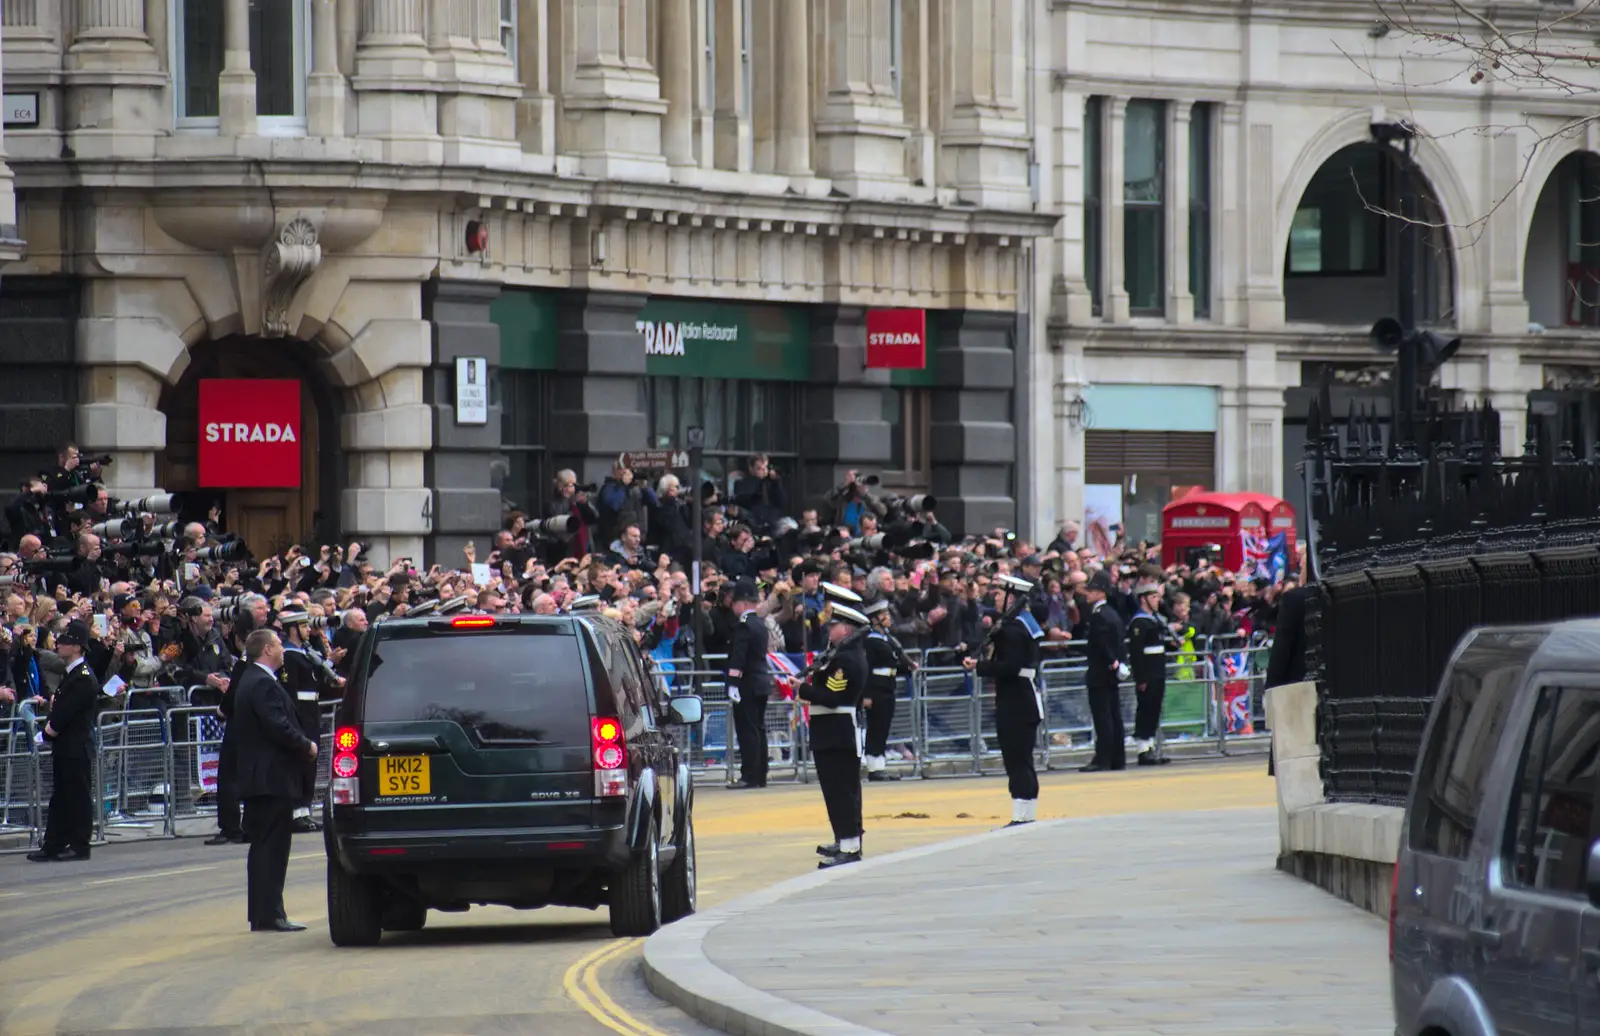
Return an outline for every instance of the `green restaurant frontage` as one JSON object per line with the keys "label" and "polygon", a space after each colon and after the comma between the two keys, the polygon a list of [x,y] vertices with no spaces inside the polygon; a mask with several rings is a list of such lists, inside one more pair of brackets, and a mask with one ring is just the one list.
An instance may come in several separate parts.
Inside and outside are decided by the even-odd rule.
{"label": "green restaurant frontage", "polygon": [[543,513],[555,471],[572,467],[584,482],[603,480],[619,452],[685,447],[693,425],[706,430],[702,476],[724,485],[757,452],[767,454],[785,481],[795,511],[814,504],[851,469],[881,476],[884,486],[900,492],[933,492],[940,500],[940,518],[957,530],[1012,526],[1016,520],[1014,411],[1016,319],[1012,314],[969,311],[928,311],[923,365],[918,369],[870,370],[865,367],[867,309],[503,288],[489,306],[489,318],[498,329],[499,357],[490,356],[490,421],[498,407],[499,445],[491,454],[491,476],[504,501],[526,511]]}

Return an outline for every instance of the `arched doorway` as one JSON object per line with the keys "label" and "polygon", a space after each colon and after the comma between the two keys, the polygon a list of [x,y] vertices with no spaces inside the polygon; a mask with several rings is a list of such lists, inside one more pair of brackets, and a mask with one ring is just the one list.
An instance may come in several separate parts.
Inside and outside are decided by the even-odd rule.
{"label": "arched doorway", "polygon": [[[189,366],[179,383],[165,392],[161,407],[167,418],[167,448],[157,456],[157,476],[163,488],[185,496],[183,520],[203,520],[211,504],[221,504],[226,531],[241,535],[258,558],[281,552],[294,543],[311,544],[334,542],[339,536],[338,502],[342,473],[338,465],[339,411],[336,398],[317,369],[310,348],[302,342],[231,338],[192,347]],[[199,486],[199,383],[213,378],[238,379],[294,379],[301,383],[301,484],[298,489],[264,488],[213,488]]]}
{"label": "arched doorway", "polygon": [[1524,259],[1524,292],[1531,320],[1550,328],[1571,327],[1600,328],[1600,157],[1588,151],[1567,155],[1552,172],[1540,192],[1529,229]]}
{"label": "arched doorway", "polygon": [[1400,268],[1400,234],[1404,224],[1397,216],[1402,187],[1408,187],[1419,201],[1412,278],[1415,292],[1415,320],[1422,325],[1448,326],[1454,323],[1453,272],[1450,236],[1434,192],[1419,171],[1391,146],[1362,142],[1340,149],[1319,167],[1302,196],[1291,224],[1284,265],[1285,316],[1288,321],[1369,327],[1379,318],[1396,315],[1402,280]]}

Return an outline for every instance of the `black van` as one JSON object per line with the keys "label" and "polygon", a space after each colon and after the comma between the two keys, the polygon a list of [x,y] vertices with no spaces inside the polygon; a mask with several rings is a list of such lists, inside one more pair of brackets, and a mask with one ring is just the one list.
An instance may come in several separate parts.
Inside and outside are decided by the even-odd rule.
{"label": "black van", "polygon": [[376,945],[382,932],[421,929],[428,910],[464,911],[476,903],[528,909],[554,905],[594,908],[607,903],[615,935],[644,935],[695,910],[696,882],[692,787],[688,763],[670,730],[701,722],[701,701],[694,697],[665,698],[628,630],[596,614],[552,616],[448,616],[384,621],[366,635],[336,722],[324,821],[330,936],[340,946]]}
{"label": "black van", "polygon": [[1465,636],[1447,667],[1425,734],[1399,846],[1390,911],[1390,957],[1397,1036],[1590,1036],[1600,1034],[1600,814],[1600,620],[1576,620],[1543,626],[1478,629]]}

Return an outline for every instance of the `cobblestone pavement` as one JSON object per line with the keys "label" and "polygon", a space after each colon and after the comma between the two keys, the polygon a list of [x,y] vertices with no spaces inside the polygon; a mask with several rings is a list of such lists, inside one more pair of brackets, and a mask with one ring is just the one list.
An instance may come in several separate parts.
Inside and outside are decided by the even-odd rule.
{"label": "cobblestone pavement", "polygon": [[[655,990],[730,1032],[883,1033],[905,1036],[1061,1033],[1209,1036],[1280,1033],[1298,1036],[1392,1034],[1385,927],[1379,920],[1274,869],[1277,841],[1275,810],[1254,808],[1067,820],[985,835],[830,875],[804,878],[667,929],[646,947],[647,974]],[[696,981],[705,1002],[692,1006]]]}

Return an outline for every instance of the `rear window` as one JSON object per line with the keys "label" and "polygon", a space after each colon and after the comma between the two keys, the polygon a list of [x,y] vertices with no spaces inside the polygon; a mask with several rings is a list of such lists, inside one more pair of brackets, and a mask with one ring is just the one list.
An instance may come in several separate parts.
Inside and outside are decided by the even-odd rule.
{"label": "rear window", "polygon": [[396,631],[374,643],[362,694],[365,722],[453,721],[482,743],[587,745],[590,741],[588,696],[578,638],[565,630],[481,633],[437,633],[421,630]]}
{"label": "rear window", "polygon": [[1411,847],[1417,851],[1465,860],[1476,829],[1488,774],[1527,662],[1540,640],[1540,634],[1480,631],[1456,659],[1445,681],[1419,765],[1418,786],[1411,819]]}

